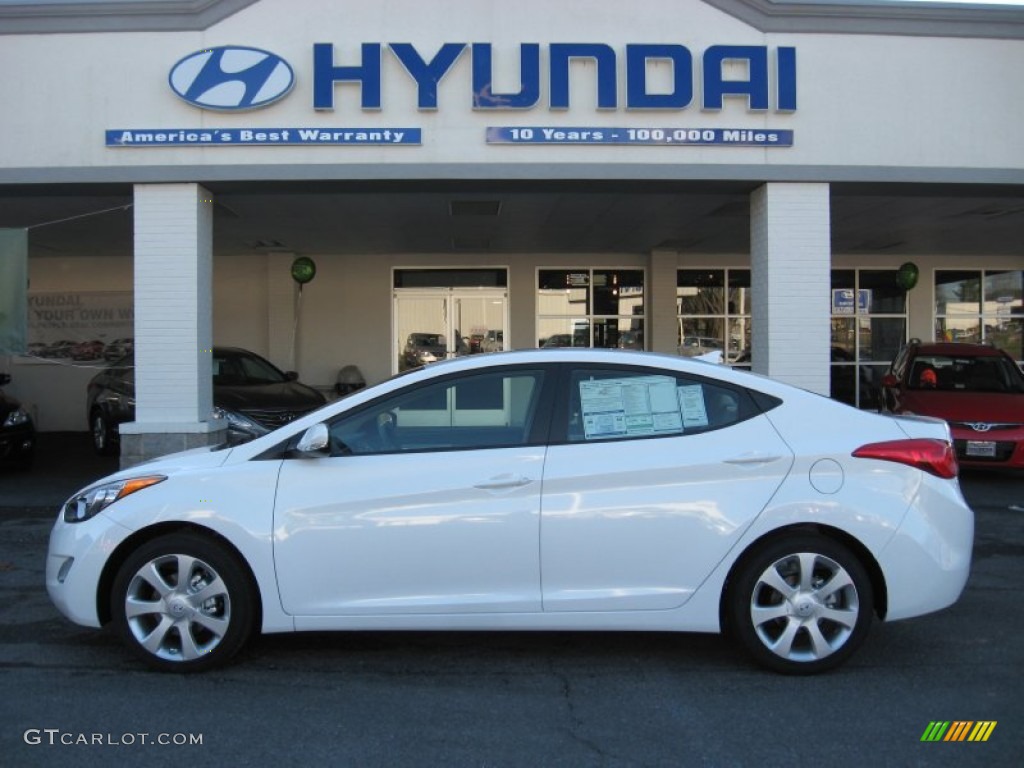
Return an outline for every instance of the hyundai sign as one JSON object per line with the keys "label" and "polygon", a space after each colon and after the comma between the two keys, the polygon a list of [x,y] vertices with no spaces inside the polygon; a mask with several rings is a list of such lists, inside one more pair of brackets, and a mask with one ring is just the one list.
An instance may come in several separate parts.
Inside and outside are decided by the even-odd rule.
{"label": "hyundai sign", "polygon": [[[413,84],[416,109],[436,112],[442,83],[455,67],[470,68],[464,105],[481,114],[545,108],[559,114],[571,110],[572,92],[581,88],[569,71],[582,60],[590,76],[580,81],[592,92],[597,111],[642,110],[664,116],[695,107],[704,113],[721,111],[733,103],[751,113],[794,113],[797,108],[796,48],[759,45],[713,45],[696,52],[680,44],[628,43],[620,50],[604,43],[519,43],[514,72],[499,72],[491,42],[448,42],[426,50],[409,43],[373,42],[342,50],[331,43],[313,43],[308,62],[312,109],[322,114],[334,111],[336,94],[341,88],[357,94],[362,111],[384,110],[384,79],[405,78]],[[297,77],[290,63],[273,52],[249,46],[220,46],[200,50],[181,58],[169,71],[168,82],[175,95],[199,109],[226,112],[253,110],[274,104],[292,92]],[[693,147],[793,147],[793,130],[765,127],[651,123],[644,125],[487,125],[484,139],[487,145],[554,146],[574,144]],[[422,144],[422,130],[414,126],[223,126],[215,127],[118,128],[105,131],[107,147],[262,146],[414,146]]]}
{"label": "hyundai sign", "polygon": [[181,98],[193,105],[205,109],[227,111],[247,110],[266,106],[284,97],[293,87],[295,79],[292,69],[285,60],[270,52],[254,48],[231,46],[223,46],[197,52],[183,58],[170,70],[169,81],[172,90]]}

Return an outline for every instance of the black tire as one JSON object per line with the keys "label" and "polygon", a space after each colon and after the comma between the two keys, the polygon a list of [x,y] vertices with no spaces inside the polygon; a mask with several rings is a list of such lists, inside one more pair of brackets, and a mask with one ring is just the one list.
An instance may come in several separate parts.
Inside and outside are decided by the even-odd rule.
{"label": "black tire", "polygon": [[744,558],[730,580],[725,609],[728,629],[758,664],[785,674],[813,674],[836,667],[848,659],[865,639],[873,619],[874,606],[871,581],[863,565],[849,549],[836,541],[811,534],[802,533],[768,543]]}
{"label": "black tire", "polygon": [[[125,642],[143,661],[156,670],[183,673],[204,671],[225,664],[241,649],[254,631],[257,598],[246,568],[235,554],[222,545],[196,533],[180,533],[162,537],[146,543],[128,557],[117,573],[112,587],[111,610],[114,625]],[[178,578],[184,568],[188,580]],[[129,617],[128,603],[134,606]]]}
{"label": "black tire", "polygon": [[111,456],[118,454],[119,448],[118,435],[115,427],[110,424],[100,409],[94,409],[90,415],[90,430],[94,449],[97,454],[103,456]]}

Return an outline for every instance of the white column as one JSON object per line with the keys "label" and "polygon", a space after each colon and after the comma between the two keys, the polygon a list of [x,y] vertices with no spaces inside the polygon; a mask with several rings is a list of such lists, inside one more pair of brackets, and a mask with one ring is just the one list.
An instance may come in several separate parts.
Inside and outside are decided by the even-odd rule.
{"label": "white column", "polygon": [[225,428],[221,422],[211,423],[212,401],[212,195],[197,184],[185,183],[134,186],[134,223],[135,379],[136,409],[135,422],[121,425],[122,467],[162,454],[215,442],[215,433]]}
{"label": "white column", "polygon": [[755,190],[751,197],[751,254],[753,305],[753,371],[826,396],[830,390],[830,231],[829,185],[820,183],[769,183]]}

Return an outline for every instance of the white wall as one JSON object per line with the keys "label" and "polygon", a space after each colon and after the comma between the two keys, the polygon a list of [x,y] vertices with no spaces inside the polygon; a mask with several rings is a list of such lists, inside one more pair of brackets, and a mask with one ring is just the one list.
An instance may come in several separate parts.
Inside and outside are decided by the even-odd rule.
{"label": "white wall", "polygon": [[[433,255],[349,256],[316,255],[317,276],[304,290],[299,327],[297,368],[303,381],[326,389],[333,386],[339,369],[346,364],[356,364],[370,384],[391,376],[392,268],[502,266],[509,269],[510,325],[508,339],[511,348],[529,348],[536,344],[536,269],[544,267],[649,267],[649,256],[638,254],[534,254],[479,257],[475,255],[437,257]],[[291,280],[287,274],[268,273],[264,256],[223,256],[214,258],[214,344],[244,347],[270,357],[277,365],[288,368],[288,361],[270,355],[267,301],[268,280]],[[14,380],[6,389],[34,408],[41,431],[86,430],[85,387],[96,370],[47,362],[23,362],[16,358],[0,368],[11,371]],[[36,291],[132,291],[132,258],[35,257],[29,261],[31,288]],[[919,285],[908,294],[909,337],[933,338],[933,272],[937,269],[1021,269],[1020,259],[1014,256],[978,258],[966,255],[912,258],[920,268]],[[724,267],[749,267],[748,255],[677,254],[675,260],[677,268]],[[833,257],[832,268],[892,269],[905,260],[879,256],[838,254]],[[674,302],[674,285],[663,294]]]}
{"label": "white wall", "polygon": [[[5,36],[0,51],[0,71],[30,74],[0,79],[0,103],[7,105],[1,117],[0,168],[75,168],[198,165],[493,163],[537,163],[538,173],[557,163],[839,166],[1024,169],[1017,132],[1024,116],[1017,79],[1024,68],[1024,41],[858,35],[764,34],[697,0],[648,0],[641,8],[614,0],[581,4],[531,0],[509,3],[451,0],[442,4],[408,0],[373,3],[332,0],[304,0],[300,14],[291,0],[262,0],[203,32],[111,33]],[[312,44],[333,42],[338,65],[357,65],[362,42],[411,42],[427,58],[444,42],[493,42],[499,77],[499,88],[517,89],[519,43],[542,43],[541,106],[519,112],[472,111],[470,54],[466,50],[439,86],[439,109],[417,112],[414,83],[391,52],[383,52],[383,109],[378,112],[362,112],[356,85],[337,86],[335,111],[318,113],[311,108]],[[618,53],[620,104],[624,104],[624,44],[634,42],[683,44],[694,54],[695,100],[684,112],[596,111],[592,62],[572,65],[572,110],[558,113],[547,108],[546,43],[584,41],[610,44]],[[263,47],[287,59],[296,70],[297,86],[283,101],[264,109],[234,115],[197,110],[174,95],[166,80],[176,61],[205,47],[227,44]],[[422,127],[422,147],[305,147],[113,149],[104,147],[103,130],[116,128],[371,126]],[[545,125],[780,128],[796,130],[795,146],[788,149],[590,146],[563,147],[487,146],[483,136],[487,125]],[[712,44],[786,46],[797,47],[798,108],[795,114],[749,113],[741,102],[729,99],[722,113],[700,110],[700,55]]]}

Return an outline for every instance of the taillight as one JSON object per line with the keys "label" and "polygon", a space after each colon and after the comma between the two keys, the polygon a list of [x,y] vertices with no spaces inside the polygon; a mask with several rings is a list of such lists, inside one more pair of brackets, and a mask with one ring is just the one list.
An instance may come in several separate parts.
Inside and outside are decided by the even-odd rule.
{"label": "taillight", "polygon": [[958,464],[953,446],[945,440],[921,438],[898,440],[867,444],[855,450],[852,455],[856,457],[898,462],[923,470],[939,477],[948,479],[955,478],[958,473]]}

